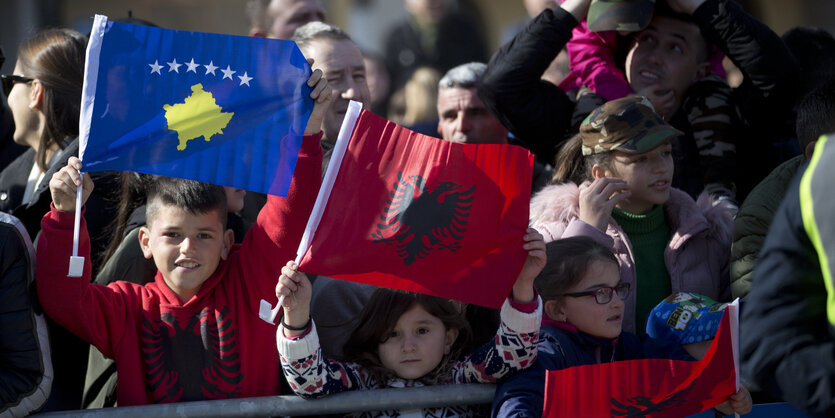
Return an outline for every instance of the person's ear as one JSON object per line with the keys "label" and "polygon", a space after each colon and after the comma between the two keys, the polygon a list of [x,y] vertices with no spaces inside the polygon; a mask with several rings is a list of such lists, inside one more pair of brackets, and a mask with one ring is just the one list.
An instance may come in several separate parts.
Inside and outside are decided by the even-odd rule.
{"label": "person's ear", "polygon": [[594,179],[598,179],[607,177],[611,177],[610,176],[607,169],[601,165],[599,164],[594,164],[592,168],[592,175]]}
{"label": "person's ear", "polygon": [[151,259],[153,255],[151,250],[150,241],[151,234],[149,229],[146,225],[139,228],[138,238],[143,255],[146,259]]}
{"label": "person's ear", "polygon": [[223,245],[221,255],[221,259],[226,260],[233,244],[234,244],[234,231],[231,229],[226,229],[223,235]]}
{"label": "person's ear", "polygon": [[562,305],[555,300],[549,300],[544,303],[544,312],[550,319],[561,322],[567,322],[567,316]]}
{"label": "person's ear", "polygon": [[808,161],[811,159],[814,153],[815,144],[818,141],[814,140],[807,144],[804,150],[804,155]]}
{"label": "person's ear", "polygon": [[457,339],[459,333],[459,329],[451,328],[446,331],[444,349],[444,354],[447,355],[449,354],[453,345]]}
{"label": "person's ear", "polygon": [[29,108],[35,110],[41,110],[43,105],[43,84],[38,79],[34,79],[31,84],[30,95],[30,99]]}

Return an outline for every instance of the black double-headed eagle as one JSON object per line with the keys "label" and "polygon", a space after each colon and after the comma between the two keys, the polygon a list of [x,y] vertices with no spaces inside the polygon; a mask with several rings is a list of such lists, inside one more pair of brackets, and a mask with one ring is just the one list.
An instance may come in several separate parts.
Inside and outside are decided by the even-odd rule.
{"label": "black double-headed eagle", "polygon": [[461,247],[460,241],[463,237],[474,197],[475,185],[466,190],[460,185],[449,181],[441,182],[430,191],[421,175],[413,175],[404,177],[398,172],[398,180],[394,185],[394,190],[390,192],[390,198],[377,226],[378,230],[371,234],[375,242],[382,242],[395,247],[398,255],[402,258],[407,266],[419,259],[423,259],[432,249],[446,249],[454,252]]}

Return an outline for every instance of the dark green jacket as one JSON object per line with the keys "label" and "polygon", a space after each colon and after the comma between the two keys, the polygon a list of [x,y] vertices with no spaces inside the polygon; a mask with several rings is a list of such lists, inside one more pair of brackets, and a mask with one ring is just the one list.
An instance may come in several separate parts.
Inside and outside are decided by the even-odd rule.
{"label": "dark green jacket", "polygon": [[785,162],[776,168],[761,182],[754,188],[743,203],[734,222],[733,241],[731,249],[731,258],[730,275],[732,296],[741,298],[746,296],[751,289],[752,275],[757,259],[775,214],[793,178],[807,160],[804,156],[800,155]]}

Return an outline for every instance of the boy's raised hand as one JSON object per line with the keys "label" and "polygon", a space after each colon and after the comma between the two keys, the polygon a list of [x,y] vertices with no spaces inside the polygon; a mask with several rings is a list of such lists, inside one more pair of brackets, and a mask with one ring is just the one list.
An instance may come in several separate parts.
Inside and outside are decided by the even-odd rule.
{"label": "boy's raised hand", "polygon": [[523,238],[525,242],[522,247],[529,252],[521,271],[512,289],[512,298],[517,302],[526,303],[531,302],[535,299],[534,285],[533,287],[534,280],[545,266],[547,261],[546,256],[546,247],[543,236],[534,228],[527,228],[526,234]]}
{"label": "boy's raised hand", "polygon": [[76,210],[76,196],[78,186],[83,184],[82,197],[82,206],[89,197],[93,189],[93,183],[89,175],[83,175],[79,172],[82,167],[81,161],[76,157],[73,156],[69,158],[67,165],[55,173],[49,182],[49,186],[54,207],[60,211],[73,212]]}
{"label": "boy's raised hand", "polygon": [[[304,327],[310,319],[310,303],[312,295],[312,286],[306,275],[298,270],[298,266],[294,261],[290,261],[282,268],[276,289],[276,295],[279,299],[283,294],[285,298],[282,305],[283,306],[284,316],[282,320],[283,324],[296,328]],[[285,336],[292,336],[304,334],[305,330],[294,331],[283,327]]]}
{"label": "boy's raised hand", "polygon": [[[328,86],[327,79],[323,77],[323,72],[319,69],[314,69],[311,75],[307,82],[308,86],[313,88],[310,94],[310,98],[314,100],[314,107],[309,118],[308,122],[304,134],[317,134],[320,130],[326,113],[330,107],[334,97],[332,89]],[[309,58],[307,60],[311,68],[315,60]]]}

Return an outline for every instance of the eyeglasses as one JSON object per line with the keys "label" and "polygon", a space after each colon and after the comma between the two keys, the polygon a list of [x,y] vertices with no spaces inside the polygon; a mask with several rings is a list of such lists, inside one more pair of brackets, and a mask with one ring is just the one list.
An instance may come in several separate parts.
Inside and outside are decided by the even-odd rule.
{"label": "eyeglasses", "polygon": [[15,83],[30,83],[35,79],[27,77],[18,75],[0,75],[0,77],[2,80],[2,86],[4,94],[8,97]]}
{"label": "eyeglasses", "polygon": [[594,296],[596,303],[601,304],[606,304],[611,301],[614,293],[616,293],[621,300],[625,300],[629,294],[630,284],[628,283],[621,283],[616,286],[607,286],[598,288],[594,290],[581,292],[561,294],[561,296],[577,297],[588,296]]}

